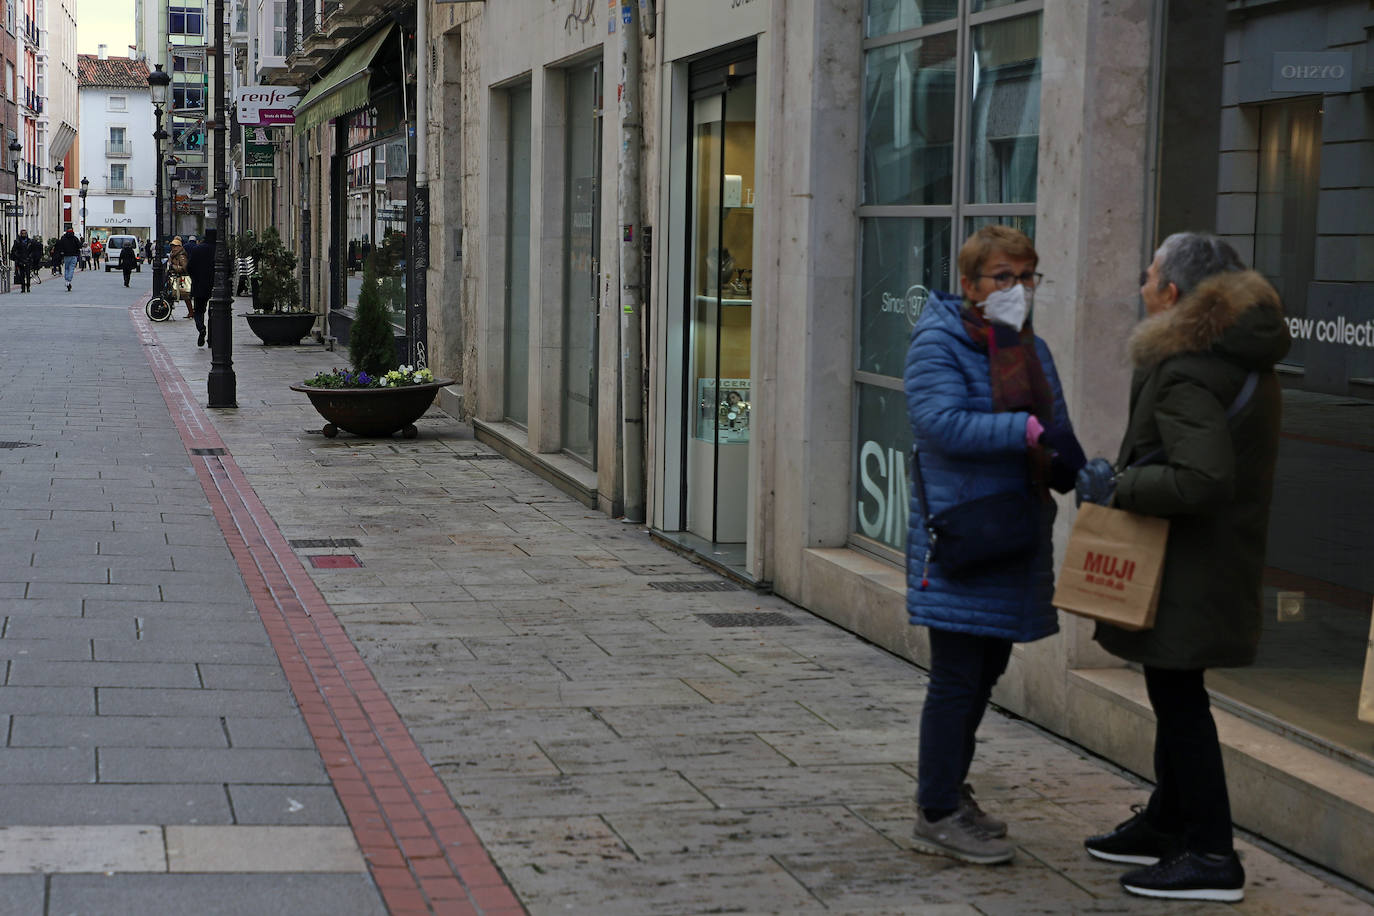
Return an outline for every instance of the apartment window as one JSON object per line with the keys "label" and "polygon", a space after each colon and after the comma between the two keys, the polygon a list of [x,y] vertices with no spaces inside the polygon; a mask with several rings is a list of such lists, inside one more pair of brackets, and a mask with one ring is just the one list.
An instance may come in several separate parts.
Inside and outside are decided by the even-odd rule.
{"label": "apartment window", "polygon": [[169,33],[173,34],[194,35],[203,35],[203,11],[197,8],[175,7],[169,7]]}
{"label": "apartment window", "polygon": [[860,544],[903,551],[907,532],[911,438],[902,381],[907,343],[931,289],[957,290],[955,255],[964,238],[982,225],[1006,222],[1033,236],[1040,104],[1040,3],[1033,0],[867,0],[863,71],[863,133],[859,283],[855,385],[855,481],[853,531]]}
{"label": "apartment window", "polygon": [[112,95],[108,97],[108,110],[113,111],[123,111],[127,110],[127,97]]}
{"label": "apartment window", "polygon": [[110,190],[129,190],[125,165],[116,163],[109,166],[109,173],[108,186]]}
{"label": "apartment window", "polygon": [[126,128],[122,127],[109,127],[109,142],[112,148],[122,148],[125,143]]}
{"label": "apartment window", "polygon": [[16,93],[16,70],[13,61],[7,61],[5,72],[6,83],[5,84],[7,97],[12,99],[17,98]]}
{"label": "apartment window", "polygon": [[288,53],[287,40],[287,10],[285,0],[275,0],[273,7],[273,56],[285,57]]}
{"label": "apartment window", "polygon": [[15,0],[9,0],[6,4],[6,27],[12,35],[16,33],[16,5]]}
{"label": "apartment window", "polygon": [[204,71],[204,57],[198,54],[174,52],[172,59],[172,68],[174,72],[183,73],[200,73]]}
{"label": "apartment window", "polygon": [[126,213],[126,200],[122,199],[112,199],[112,213],[118,215],[122,215]]}
{"label": "apartment window", "polygon": [[173,86],[173,105],[176,110],[197,110],[204,109],[204,88],[199,86]]}

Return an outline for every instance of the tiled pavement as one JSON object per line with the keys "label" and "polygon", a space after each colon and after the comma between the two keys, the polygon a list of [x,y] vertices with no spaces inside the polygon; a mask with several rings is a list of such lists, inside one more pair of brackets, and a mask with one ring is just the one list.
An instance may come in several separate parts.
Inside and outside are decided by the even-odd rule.
{"label": "tiled pavement", "polygon": [[[263,349],[236,318],[237,411],[177,411],[184,443],[169,418],[143,351],[161,362],[173,406],[183,391],[202,404],[209,358],[185,320],[150,329],[140,314],[130,323],[120,286],[94,279],[78,291],[112,305],[64,309],[61,296],[2,297],[0,438],[40,442],[35,448],[0,451],[1,597],[6,616],[0,713],[11,725],[0,758],[0,820],[28,828],[81,827],[78,839],[44,848],[84,851],[74,866],[31,856],[9,827],[0,836],[0,912],[378,912],[379,897],[358,866],[359,847],[331,833],[275,848],[228,831],[249,826],[339,829],[362,790],[334,774],[339,748],[324,741],[325,762],[309,745],[329,722],[346,734],[360,722],[289,700],[283,670],[296,686],[302,656],[316,679],[330,707],[379,703],[368,682],[378,684],[490,853],[496,869],[468,873],[478,882],[506,880],[530,913],[862,912],[866,913],[1217,912],[1126,899],[1115,885],[1117,869],[1087,860],[1079,845],[1083,834],[1118,821],[1145,793],[1135,781],[1015,720],[993,714],[985,723],[973,778],[985,805],[1011,819],[1020,854],[1011,867],[973,868],[911,853],[908,846],[922,672],[780,600],[747,592],[665,593],[649,582],[711,580],[703,570],[649,542],[644,532],[587,510],[472,440],[469,428],[432,410],[415,441],[325,440],[312,408],[286,385],[347,358],[315,346]],[[1243,841],[1251,885],[1241,913],[1372,913],[1368,895]],[[318,568],[295,561],[283,539],[355,539],[358,546],[300,547],[296,555],[355,555],[361,568]],[[796,625],[762,629],[711,628],[699,613],[780,611]],[[244,902],[241,909],[179,909],[155,893]],[[274,660],[267,633],[322,640]],[[218,442],[227,456],[187,459],[189,441]],[[255,585],[229,548],[270,567]],[[312,872],[332,848],[351,871]],[[283,595],[326,620],[307,627]],[[378,836],[358,830],[362,853],[377,848]],[[189,826],[219,827],[198,846]],[[352,666],[342,632],[367,663]],[[401,777],[423,779],[423,768],[405,764]],[[389,864],[371,860],[379,882]]]}

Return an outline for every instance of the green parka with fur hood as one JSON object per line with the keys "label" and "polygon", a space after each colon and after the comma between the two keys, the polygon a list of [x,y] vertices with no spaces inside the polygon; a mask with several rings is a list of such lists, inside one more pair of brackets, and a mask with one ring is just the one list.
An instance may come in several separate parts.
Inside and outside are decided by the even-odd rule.
{"label": "green parka with fur hood", "polygon": [[[1281,391],[1272,367],[1289,351],[1290,339],[1277,292],[1254,270],[1214,274],[1167,310],[1143,321],[1129,339],[1133,370],[1129,421],[1116,465],[1122,468],[1162,446],[1166,456],[1158,462],[1125,471],[1118,480],[1116,505],[1132,512],[1168,518],[1171,524],[1156,626],[1136,633],[1098,623],[1095,638],[1112,654],[1149,666],[1175,670],[1243,666],[1253,663],[1261,629],[1261,585],[1281,414]],[[1229,422],[1225,415],[1252,370],[1260,372],[1259,384],[1247,405]]]}

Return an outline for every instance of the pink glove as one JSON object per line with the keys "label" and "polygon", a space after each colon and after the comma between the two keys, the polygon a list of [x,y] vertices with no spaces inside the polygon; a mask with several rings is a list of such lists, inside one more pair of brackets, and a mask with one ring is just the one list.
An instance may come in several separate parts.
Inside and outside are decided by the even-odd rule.
{"label": "pink glove", "polygon": [[1040,421],[1032,414],[1028,418],[1026,426],[1026,440],[1028,448],[1033,448],[1038,445],[1041,437],[1044,432],[1044,428]]}

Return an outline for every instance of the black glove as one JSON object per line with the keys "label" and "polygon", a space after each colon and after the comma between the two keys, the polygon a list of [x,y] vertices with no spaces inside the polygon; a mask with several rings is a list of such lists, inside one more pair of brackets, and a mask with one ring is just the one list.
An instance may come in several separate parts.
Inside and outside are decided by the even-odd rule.
{"label": "black glove", "polygon": [[1099,457],[1087,462],[1077,474],[1075,485],[1076,505],[1081,506],[1085,501],[1105,506],[1110,505],[1114,497],[1117,476],[1114,468],[1106,458]]}
{"label": "black glove", "polygon": [[1066,493],[1074,488],[1076,475],[1086,462],[1086,457],[1071,428],[1066,425],[1057,424],[1048,428],[1042,433],[1039,442],[1050,454],[1050,486],[1058,492]]}

